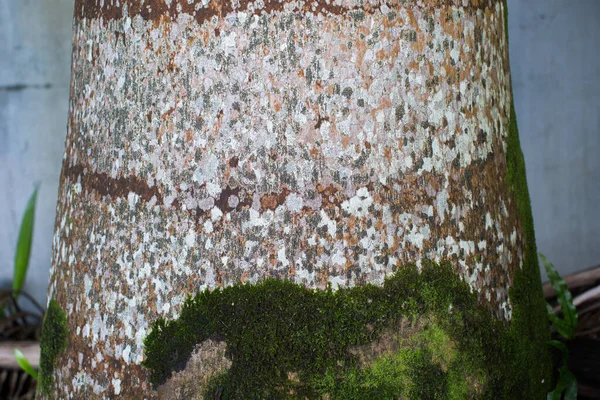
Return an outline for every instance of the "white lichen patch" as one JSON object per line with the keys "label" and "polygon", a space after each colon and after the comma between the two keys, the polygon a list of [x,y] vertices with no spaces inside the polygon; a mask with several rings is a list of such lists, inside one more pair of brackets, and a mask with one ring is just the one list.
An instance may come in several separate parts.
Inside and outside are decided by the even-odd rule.
{"label": "white lichen patch", "polygon": [[341,204],[341,208],[345,211],[354,216],[360,218],[367,216],[369,213],[369,208],[372,204],[373,200],[369,193],[368,188],[363,187],[357,190],[356,195],[345,201]]}
{"label": "white lichen patch", "polygon": [[297,194],[295,193],[291,193],[293,194],[288,195],[286,199],[286,205],[288,209],[289,210],[295,213],[297,213],[301,211],[303,207],[303,198]]}

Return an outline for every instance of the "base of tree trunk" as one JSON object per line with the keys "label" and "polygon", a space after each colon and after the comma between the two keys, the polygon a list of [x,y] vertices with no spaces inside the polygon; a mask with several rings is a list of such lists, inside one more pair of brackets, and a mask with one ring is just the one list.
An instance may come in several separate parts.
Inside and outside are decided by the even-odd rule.
{"label": "base of tree trunk", "polygon": [[307,289],[286,281],[268,280],[256,285],[238,285],[210,292],[205,291],[186,301],[179,319],[171,321],[157,320],[145,342],[147,359],[142,364],[151,370],[151,380],[160,393],[170,393],[166,398],[180,399],[195,398],[319,398],[342,399],[389,398],[435,399],[500,398],[534,398],[548,387],[549,361],[545,337],[532,338],[517,305],[511,324],[497,320],[453,270],[450,263],[422,262],[420,268],[414,265],[405,266],[381,287],[368,284],[349,289],[320,291]]}

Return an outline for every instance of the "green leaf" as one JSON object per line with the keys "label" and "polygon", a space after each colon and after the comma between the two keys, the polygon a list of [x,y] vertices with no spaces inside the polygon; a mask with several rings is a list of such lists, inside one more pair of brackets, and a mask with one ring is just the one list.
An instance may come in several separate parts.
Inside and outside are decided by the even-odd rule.
{"label": "green leaf", "polygon": [[559,377],[555,389],[551,392],[547,394],[547,400],[562,400],[563,398],[562,394],[564,393],[564,400],[577,400],[577,382],[575,376],[570,371],[567,366],[568,352],[566,345],[558,340],[551,340],[547,343],[560,350],[562,354],[562,365],[559,369]]}
{"label": "green leaf", "polygon": [[553,326],[554,326],[560,335],[566,338],[568,338],[571,333],[571,328],[568,323],[568,322],[558,317],[550,304],[546,303],[548,313],[548,317]]}
{"label": "green leaf", "polygon": [[568,369],[566,365],[563,365],[559,370],[559,379],[556,387],[554,391],[548,394],[548,396],[553,395],[553,400],[561,400],[563,391],[565,392],[564,400],[576,400],[577,396],[577,382],[575,377]]}
{"label": "green leaf", "polygon": [[547,400],[561,400],[562,394],[564,390],[564,383],[563,383],[559,380],[556,385],[555,389],[547,394]]}
{"label": "green leaf", "polygon": [[565,393],[564,400],[577,400],[577,382],[575,377],[569,370],[565,370],[568,375],[565,385]]}
{"label": "green leaf", "polygon": [[566,365],[566,363],[568,359],[568,350],[565,344],[564,343],[557,340],[552,340],[548,341],[548,344],[556,348],[561,351],[563,357],[563,361]]}
{"label": "green leaf", "polygon": [[28,202],[22,219],[15,257],[13,284],[13,290],[15,298],[19,294],[25,282],[31,250],[35,211],[35,206],[38,190],[37,186],[30,197]]}
{"label": "green leaf", "polygon": [[558,301],[562,312],[565,318],[561,319],[554,313],[551,307],[548,307],[549,318],[556,328],[560,335],[568,339],[573,339],[574,337],[578,321],[577,311],[573,303],[572,295],[563,279],[562,279],[553,265],[543,254],[539,253],[540,258],[541,258],[552,286],[557,295]]}
{"label": "green leaf", "polygon": [[14,355],[17,362],[20,367],[28,374],[32,377],[37,380],[38,379],[38,375],[37,371],[33,368],[23,353],[19,350],[15,348],[14,351]]}

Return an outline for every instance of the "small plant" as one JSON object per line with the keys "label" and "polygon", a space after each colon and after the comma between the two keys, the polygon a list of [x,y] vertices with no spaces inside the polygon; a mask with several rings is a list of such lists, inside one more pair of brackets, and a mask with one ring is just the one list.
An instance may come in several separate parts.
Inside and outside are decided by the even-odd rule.
{"label": "small plant", "polygon": [[[551,323],[558,333],[566,340],[572,340],[575,336],[578,320],[577,310],[573,303],[572,296],[566,284],[550,261],[544,255],[540,253],[541,258],[552,286],[557,295],[558,302],[564,318],[559,317],[551,305],[547,303],[548,316]],[[567,366],[568,358],[568,350],[566,346],[562,341],[556,340],[550,340],[549,344],[561,351],[562,361],[559,371],[559,377],[555,389],[547,395],[547,400],[562,400],[564,391],[564,400],[576,400],[577,396],[577,382],[575,377],[570,371]]]}
{"label": "small plant", "polygon": [[38,187],[36,187],[28,202],[22,219],[17,247],[15,254],[15,259],[13,279],[13,295],[16,299],[20,293],[25,281],[27,273],[31,251],[31,246],[32,242],[36,199],[37,199]]}
{"label": "small plant", "polygon": [[[14,268],[12,286],[12,290],[6,289],[0,290],[0,320],[2,320],[0,327],[0,340],[23,340],[37,338],[39,334],[40,325],[44,311],[42,307],[36,302],[34,298],[22,290],[26,277],[30,258],[35,212],[35,205],[37,197],[38,189],[37,186],[29,199],[21,223],[18,241],[16,246]],[[21,294],[39,310],[39,314],[29,312],[22,310],[18,301]],[[31,323],[31,318],[37,319],[37,323]]]}
{"label": "small plant", "polygon": [[[23,290],[27,274],[31,252],[35,214],[35,208],[38,191],[37,186],[28,200],[21,222],[14,260],[14,269],[11,289],[0,289],[0,341],[5,340],[18,341],[39,339],[44,310],[35,299]],[[26,376],[31,376],[34,380],[38,379],[37,372],[20,350],[16,348],[13,349],[15,359],[23,371],[14,371],[6,370],[0,371],[0,386],[2,390],[0,397],[5,398],[29,398],[35,395],[35,382]],[[25,311],[20,304],[23,299],[30,301],[39,312]]]}
{"label": "small plant", "polygon": [[36,380],[38,379],[38,374],[36,370],[32,367],[28,360],[25,356],[20,350],[15,348],[14,351],[14,355],[17,362],[20,367],[28,374],[33,378]]}

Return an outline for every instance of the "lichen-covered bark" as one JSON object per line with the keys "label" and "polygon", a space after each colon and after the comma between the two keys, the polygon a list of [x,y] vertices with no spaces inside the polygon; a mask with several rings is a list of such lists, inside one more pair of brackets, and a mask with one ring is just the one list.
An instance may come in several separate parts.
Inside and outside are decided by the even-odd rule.
{"label": "lichen-covered bark", "polygon": [[77,0],[75,9],[70,117],[60,189],[49,295],[66,309],[71,345],[57,360],[55,375],[57,398],[155,396],[143,366],[143,341],[157,317],[177,318],[186,295],[243,282],[255,284],[273,276],[316,289],[353,287],[368,282],[379,285],[403,265],[423,259],[451,261],[456,271],[497,318],[510,324],[513,307],[508,291],[523,262],[526,248],[516,200],[507,185],[507,142],[511,98],[503,2],[496,0],[369,0],[228,1],[160,0]]}

